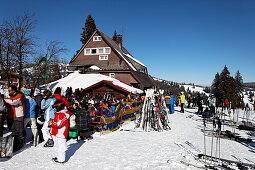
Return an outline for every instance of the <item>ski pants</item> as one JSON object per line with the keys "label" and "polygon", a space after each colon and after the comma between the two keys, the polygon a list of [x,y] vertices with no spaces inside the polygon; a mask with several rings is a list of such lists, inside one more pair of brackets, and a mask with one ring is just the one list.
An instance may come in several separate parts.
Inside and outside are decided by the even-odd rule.
{"label": "ski pants", "polygon": [[24,122],[23,117],[18,117],[16,118],[9,118],[7,119],[8,127],[11,128],[12,136],[14,137],[13,150],[14,152],[22,148],[24,144]]}
{"label": "ski pants", "polygon": [[181,112],[184,113],[184,103],[181,103]]}
{"label": "ski pants", "polygon": [[171,109],[170,104],[166,104],[166,106],[169,110],[169,113],[171,113]]}
{"label": "ski pants", "polygon": [[46,141],[47,143],[48,139],[52,139],[50,132],[50,129],[52,128],[48,127],[48,119],[47,121],[46,119],[44,123],[41,131],[42,131],[44,141]]}
{"label": "ski pants", "polygon": [[215,106],[210,106],[210,108],[211,116],[215,116]]}
{"label": "ski pants", "polygon": [[174,104],[171,104],[170,107],[171,111],[170,109],[170,113],[174,113],[175,111]]}
{"label": "ski pants", "polygon": [[60,138],[52,135],[52,138],[54,142],[54,151],[57,158],[58,162],[65,162],[66,153],[67,147],[66,139],[64,138]]}
{"label": "ski pants", "polygon": [[33,141],[36,142],[37,142],[38,132],[36,122],[36,118],[25,118],[24,121],[24,128],[26,128],[27,124],[30,123],[32,132],[34,138]]}

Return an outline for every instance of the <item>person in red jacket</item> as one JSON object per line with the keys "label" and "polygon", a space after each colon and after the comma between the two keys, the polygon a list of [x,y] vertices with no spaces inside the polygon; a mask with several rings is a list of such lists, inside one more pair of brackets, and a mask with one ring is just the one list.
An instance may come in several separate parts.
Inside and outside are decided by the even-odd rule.
{"label": "person in red jacket", "polygon": [[64,163],[65,161],[65,159],[67,147],[66,138],[67,140],[70,124],[70,120],[69,120],[71,112],[70,112],[67,110],[66,110],[64,102],[61,100],[57,100],[52,107],[56,109],[56,111],[54,114],[54,119],[50,121],[49,122],[49,126],[51,126],[51,133],[54,143],[54,149],[56,156],[57,157],[52,158],[53,161],[57,163]]}
{"label": "person in red jacket", "polygon": [[59,87],[57,87],[54,92],[53,98],[54,96],[56,100],[62,100],[67,108],[71,107],[70,103],[68,102],[66,98],[61,95],[61,88]]}
{"label": "person in red jacket", "polygon": [[22,148],[24,144],[25,135],[24,134],[24,122],[25,102],[25,98],[24,94],[18,91],[16,86],[10,86],[8,87],[9,97],[5,97],[5,101],[8,105],[7,110],[8,108],[8,114],[7,123],[8,127],[11,131],[14,138],[13,150],[14,152]]}

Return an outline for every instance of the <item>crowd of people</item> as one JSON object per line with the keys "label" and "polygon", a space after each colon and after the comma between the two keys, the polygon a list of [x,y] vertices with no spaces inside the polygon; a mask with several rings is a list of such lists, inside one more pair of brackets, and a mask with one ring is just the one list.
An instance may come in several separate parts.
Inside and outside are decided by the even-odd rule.
{"label": "crowd of people", "polygon": [[[175,106],[179,106],[181,107],[180,112],[183,113],[184,113],[184,106],[185,104],[187,108],[193,108],[197,107],[198,109],[196,113],[198,114],[202,114],[204,110],[202,105],[206,105],[206,107],[210,112],[213,116],[215,114],[216,100],[215,96],[213,94],[208,97],[198,93],[197,95],[193,96],[189,93],[188,94],[186,98],[186,94],[185,96],[184,92],[181,92],[176,98],[173,93],[167,94],[165,96],[165,100],[167,108],[169,109],[169,113],[171,114],[175,112]],[[226,101],[228,101],[227,99]]]}
{"label": "crowd of people", "polygon": [[[76,138],[78,141],[78,137],[82,140],[87,139],[89,140],[93,138],[93,133],[99,129],[94,125],[101,122],[101,108],[106,107],[113,113],[117,105],[124,101],[132,101],[144,99],[144,96],[136,96],[132,95],[122,96],[118,98],[109,93],[93,95],[85,93],[82,89],[76,89],[73,91],[72,87],[67,88],[64,93],[59,86],[54,91],[46,90],[42,92],[38,89],[34,90],[25,89],[22,92],[18,90],[16,86],[8,86],[8,95],[0,95],[0,137],[3,136],[3,131],[11,131],[14,139],[13,150],[15,152],[23,147],[28,136],[26,133],[27,126],[30,126],[32,134],[32,144],[35,146],[42,142],[44,147],[54,147],[56,155],[52,160],[58,163],[65,163],[65,153],[67,149],[66,141],[70,138]],[[211,115],[215,115],[216,99],[213,94],[206,98],[200,94],[193,96],[189,93],[186,97],[183,91],[176,97],[172,92],[164,95],[165,102],[170,114],[175,113],[175,106],[180,106],[180,112],[184,113],[184,106],[186,102],[187,108],[198,107],[197,114],[209,111]],[[231,103],[226,99],[224,102],[224,107],[229,108]],[[6,122],[8,130],[3,127]],[[203,105],[206,105],[206,109],[203,111]]]}
{"label": "crowd of people", "polygon": [[[14,152],[20,150],[25,145],[26,141],[31,141],[33,146],[37,146],[39,143],[44,142],[43,147],[54,147],[54,151],[56,152],[56,157],[52,160],[58,163],[62,163],[65,162],[66,140],[72,138],[83,140],[88,139],[89,140],[93,138],[92,134],[100,128],[96,124],[101,122],[101,108],[106,107],[111,111],[114,111],[117,105],[123,100],[128,101],[137,100],[136,96],[129,95],[118,98],[109,93],[105,93],[104,95],[96,94],[98,95],[86,94],[80,89],[75,89],[74,92],[70,86],[63,94],[60,87],[57,87],[54,91],[46,90],[42,92],[38,89],[34,90],[27,89],[19,91],[16,86],[9,86],[7,95],[1,95],[0,100],[0,138],[6,132],[11,131],[14,138],[13,150]],[[32,135],[27,134],[29,128]],[[7,128],[4,128],[4,124],[7,124]],[[32,136],[32,139],[27,139],[31,136]]]}

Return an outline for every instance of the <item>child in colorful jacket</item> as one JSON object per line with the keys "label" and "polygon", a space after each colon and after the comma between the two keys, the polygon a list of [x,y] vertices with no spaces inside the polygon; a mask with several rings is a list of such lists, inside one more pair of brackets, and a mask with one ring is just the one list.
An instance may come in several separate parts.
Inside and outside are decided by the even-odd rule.
{"label": "child in colorful jacket", "polygon": [[54,149],[56,156],[57,157],[52,158],[53,161],[57,163],[64,163],[65,161],[67,147],[66,138],[67,140],[70,124],[70,120],[69,120],[71,112],[67,111],[65,107],[65,103],[61,100],[57,100],[52,107],[56,109],[56,111],[54,115],[54,119],[49,121],[49,126],[51,126],[51,133],[54,143]]}

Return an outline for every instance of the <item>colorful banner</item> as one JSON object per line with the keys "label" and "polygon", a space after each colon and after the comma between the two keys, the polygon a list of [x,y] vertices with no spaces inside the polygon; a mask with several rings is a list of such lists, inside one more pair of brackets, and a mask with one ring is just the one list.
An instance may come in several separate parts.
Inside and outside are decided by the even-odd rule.
{"label": "colorful banner", "polygon": [[103,108],[102,111],[102,133],[109,133],[119,129],[122,123],[136,119],[137,115],[140,113],[142,106],[143,102],[141,101],[136,101],[132,102],[123,102],[116,107],[115,111],[112,111],[107,108]]}

